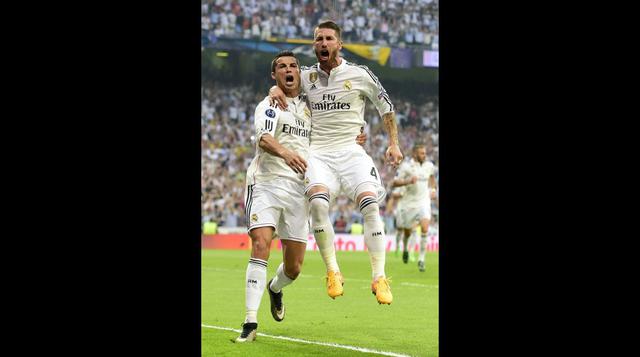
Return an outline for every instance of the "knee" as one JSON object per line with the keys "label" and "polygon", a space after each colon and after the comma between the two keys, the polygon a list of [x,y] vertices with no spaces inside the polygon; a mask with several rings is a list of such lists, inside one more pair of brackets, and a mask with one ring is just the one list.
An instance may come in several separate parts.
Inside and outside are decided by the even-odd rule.
{"label": "knee", "polygon": [[257,238],[252,238],[252,252],[258,256],[268,256],[269,250],[270,248],[268,242],[267,244],[267,240],[260,237],[255,237]]}
{"label": "knee", "polygon": [[288,266],[285,267],[285,272],[287,276],[288,277],[293,280],[295,280],[299,275],[301,271],[301,264],[299,263],[295,263],[294,265]]}

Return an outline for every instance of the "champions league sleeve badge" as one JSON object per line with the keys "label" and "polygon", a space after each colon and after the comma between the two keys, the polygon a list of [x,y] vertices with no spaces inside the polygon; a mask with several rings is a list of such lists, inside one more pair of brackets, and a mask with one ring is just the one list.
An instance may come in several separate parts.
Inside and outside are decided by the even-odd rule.
{"label": "champions league sleeve badge", "polygon": [[265,112],[265,115],[271,118],[274,118],[276,115],[275,111],[271,109],[267,109]]}

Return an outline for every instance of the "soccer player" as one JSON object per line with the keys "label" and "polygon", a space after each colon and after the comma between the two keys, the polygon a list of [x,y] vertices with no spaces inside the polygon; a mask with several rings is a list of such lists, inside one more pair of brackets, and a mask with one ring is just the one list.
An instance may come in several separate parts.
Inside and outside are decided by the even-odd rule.
{"label": "soccer player", "polygon": [[[311,144],[307,170],[305,176],[305,192],[308,196],[311,208],[312,228],[320,253],[327,268],[327,291],[331,299],[343,295],[343,278],[337,263],[333,241],[335,233],[329,218],[329,206],[332,194],[336,195],[342,188],[358,206],[364,218],[364,240],[369,253],[372,272],[372,292],[380,304],[391,304],[392,294],[385,272],[385,260],[384,231],[378,204],[386,195],[379,173],[372,159],[361,146],[353,145],[353,135],[357,135],[365,124],[364,111],[367,98],[376,106],[389,137],[389,145],[385,154],[387,163],[397,168],[403,157],[398,144],[398,136],[394,108],[385,90],[377,78],[367,67],[348,62],[338,55],[342,47],[340,26],[331,21],[321,22],[315,29],[313,46],[318,62],[311,67],[302,67],[301,84],[312,111],[313,130],[311,134]],[[288,108],[282,89],[272,86],[269,96],[282,108]]]}
{"label": "soccer player", "polygon": [[[435,166],[431,161],[427,160],[426,147],[421,144],[416,144],[413,149],[412,158],[409,162],[405,162],[400,168],[393,183],[393,187],[405,187],[405,193],[403,197],[403,209],[400,213],[400,219],[405,229],[405,243],[412,231],[410,224],[417,220],[419,221],[421,230],[420,239],[420,251],[418,261],[418,267],[421,272],[425,272],[425,256],[428,228],[431,217],[431,199],[436,199],[436,182],[434,174],[435,170]],[[408,257],[408,252],[405,247],[405,253],[403,253],[403,260],[406,264]]]}
{"label": "soccer player", "polygon": [[[285,316],[282,288],[292,283],[299,275],[304,257],[308,235],[308,203],[304,195],[303,175],[307,167],[307,160],[311,127],[309,110],[304,99],[299,93],[300,73],[297,59],[292,52],[284,51],[276,55],[271,64],[271,75],[278,87],[284,91],[291,109],[287,112],[270,106],[268,97],[258,104],[255,111],[256,155],[248,168],[246,177],[247,187],[245,194],[247,225],[252,244],[250,257],[246,272],[246,314],[242,332],[236,342],[255,341],[257,330],[257,313],[265,287],[269,293],[271,305],[271,314],[276,321],[282,321]],[[266,283],[266,274],[272,238],[279,235],[282,243],[283,261],[277,269],[276,276]],[[363,133],[355,139],[361,146],[367,138]]]}

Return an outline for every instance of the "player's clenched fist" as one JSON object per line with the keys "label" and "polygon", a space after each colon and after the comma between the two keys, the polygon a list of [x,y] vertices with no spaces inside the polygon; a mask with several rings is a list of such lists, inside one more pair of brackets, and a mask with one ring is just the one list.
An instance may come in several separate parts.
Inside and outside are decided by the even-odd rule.
{"label": "player's clenched fist", "polygon": [[401,162],[403,158],[403,154],[402,154],[398,145],[391,145],[387,150],[385,155],[387,163],[391,165],[392,167],[397,168]]}

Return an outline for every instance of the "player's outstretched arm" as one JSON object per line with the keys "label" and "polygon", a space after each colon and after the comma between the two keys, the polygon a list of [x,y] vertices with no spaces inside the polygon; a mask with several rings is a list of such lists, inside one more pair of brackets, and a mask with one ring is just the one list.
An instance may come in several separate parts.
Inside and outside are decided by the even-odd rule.
{"label": "player's outstretched arm", "polygon": [[306,172],[307,165],[306,161],[298,154],[286,148],[279,143],[274,137],[269,134],[264,134],[260,137],[259,146],[260,148],[273,155],[283,158],[288,166],[292,168],[293,171],[299,174],[304,174],[305,170]]}
{"label": "player's outstretched arm", "polygon": [[272,105],[276,104],[277,106],[283,110],[286,110],[288,106],[286,99],[285,94],[283,90],[277,86],[272,86],[269,91],[270,103]]}
{"label": "player's outstretched arm", "polygon": [[397,168],[403,158],[399,145],[397,126],[394,112],[390,112],[383,115],[382,117],[385,129],[389,137],[389,146],[386,152],[385,158],[388,164],[392,165],[395,168]]}
{"label": "player's outstretched arm", "polygon": [[412,176],[412,177],[404,179],[399,178],[394,180],[393,183],[393,187],[399,187],[417,183],[417,176]]}

